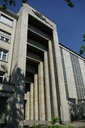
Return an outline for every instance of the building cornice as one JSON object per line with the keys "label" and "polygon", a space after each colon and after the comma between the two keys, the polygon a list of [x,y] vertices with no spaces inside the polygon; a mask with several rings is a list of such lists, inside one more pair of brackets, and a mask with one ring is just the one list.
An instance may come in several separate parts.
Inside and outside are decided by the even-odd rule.
{"label": "building cornice", "polygon": [[81,59],[85,61],[85,57],[80,56],[79,54],[67,47],[60,43],[59,42],[59,46],[71,53],[75,55]]}
{"label": "building cornice", "polygon": [[5,13],[14,18],[15,18],[17,21],[19,16],[11,11],[7,9],[6,10],[2,9],[2,6],[0,4],[0,12],[1,10],[4,14]]}

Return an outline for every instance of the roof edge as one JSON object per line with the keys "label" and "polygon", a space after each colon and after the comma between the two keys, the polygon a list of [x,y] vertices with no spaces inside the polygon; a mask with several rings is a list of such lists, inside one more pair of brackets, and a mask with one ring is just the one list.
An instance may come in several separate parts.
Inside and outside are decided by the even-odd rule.
{"label": "roof edge", "polygon": [[59,42],[59,46],[66,48],[66,49],[75,54],[81,58],[85,60],[85,57],[81,56],[76,52],[72,50],[64,45],[60,43]]}
{"label": "roof edge", "polygon": [[16,19],[18,19],[19,16],[11,11],[7,9],[6,10],[2,9],[2,6],[0,4],[0,11],[1,11],[7,14]]}

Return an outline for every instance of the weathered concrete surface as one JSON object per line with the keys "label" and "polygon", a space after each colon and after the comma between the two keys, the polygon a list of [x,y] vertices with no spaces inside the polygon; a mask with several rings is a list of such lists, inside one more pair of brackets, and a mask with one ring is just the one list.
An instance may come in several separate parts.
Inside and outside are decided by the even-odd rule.
{"label": "weathered concrete surface", "polygon": [[85,128],[85,120],[81,121],[75,121],[71,123],[70,124],[70,125],[75,127],[76,128]]}

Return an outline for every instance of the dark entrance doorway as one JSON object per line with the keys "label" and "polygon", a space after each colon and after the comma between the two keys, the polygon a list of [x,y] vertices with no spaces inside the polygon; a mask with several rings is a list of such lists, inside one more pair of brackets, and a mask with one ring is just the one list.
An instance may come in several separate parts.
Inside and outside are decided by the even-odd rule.
{"label": "dark entrance doorway", "polygon": [[0,97],[0,124],[4,124],[5,122],[6,110],[6,105],[7,97]]}

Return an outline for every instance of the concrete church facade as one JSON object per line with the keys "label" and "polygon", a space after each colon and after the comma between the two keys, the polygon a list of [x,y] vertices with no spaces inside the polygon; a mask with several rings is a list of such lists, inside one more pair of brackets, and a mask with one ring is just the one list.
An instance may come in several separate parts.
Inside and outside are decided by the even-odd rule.
{"label": "concrete church facade", "polygon": [[[72,100],[76,102],[79,100],[85,100],[85,59],[81,57],[72,51],[65,47],[59,44],[56,26],[54,23],[37,11],[25,3],[21,8],[19,12],[15,14],[7,10],[5,11],[0,8],[0,96],[1,101],[0,105],[1,113],[1,123],[5,117],[10,127],[13,121],[13,128],[18,124],[19,126],[23,126],[23,121],[26,123],[31,121],[36,122],[38,121],[43,122],[50,121],[52,117],[60,117],[63,124],[69,123],[71,119],[70,120],[69,106],[68,101]],[[1,109],[5,105],[5,110]]]}

